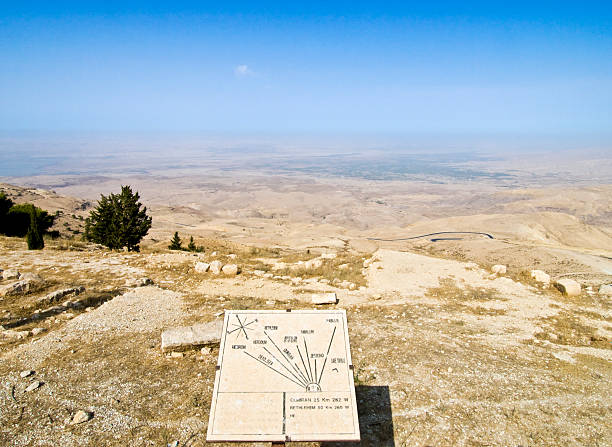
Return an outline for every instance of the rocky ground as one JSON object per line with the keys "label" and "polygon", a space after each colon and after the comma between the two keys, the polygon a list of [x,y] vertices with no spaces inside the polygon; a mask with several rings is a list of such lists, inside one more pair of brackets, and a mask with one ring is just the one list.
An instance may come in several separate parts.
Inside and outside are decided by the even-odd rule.
{"label": "rocky ground", "polygon": [[[217,349],[162,353],[160,348],[161,334],[167,328],[221,319],[224,309],[285,309],[312,308],[312,294],[335,292],[339,303],[319,307],[347,309],[363,445],[382,446],[611,445],[612,387],[612,298],[604,287],[612,278],[604,270],[612,267],[611,260],[587,253],[580,259],[524,246],[475,250],[482,240],[451,242],[439,245],[424,242],[401,247],[367,241],[298,248],[253,246],[217,239],[196,238],[204,253],[171,252],[164,243],[146,242],[141,253],[114,252],[73,240],[48,241],[44,251],[27,251],[22,239],[0,238],[0,269],[4,270],[0,288],[0,388],[0,444],[20,446],[41,445],[165,445],[204,446],[217,356]],[[528,272],[534,267],[549,271],[552,283],[568,274],[583,285],[578,296],[565,296],[552,286],[535,282]],[[239,265],[241,273],[217,274],[195,265],[216,262]],[[519,249],[542,261],[536,265],[512,252]],[[492,264],[505,263],[507,273],[491,274]],[[13,285],[25,281],[19,290]]]}

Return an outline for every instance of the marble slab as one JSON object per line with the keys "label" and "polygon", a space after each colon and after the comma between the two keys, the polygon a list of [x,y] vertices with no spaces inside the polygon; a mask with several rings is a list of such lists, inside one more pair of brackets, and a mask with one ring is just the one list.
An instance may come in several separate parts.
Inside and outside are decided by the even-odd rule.
{"label": "marble slab", "polygon": [[360,441],[360,436],[346,315],[345,310],[308,310],[282,311],[232,310],[225,313],[207,435],[207,441]]}

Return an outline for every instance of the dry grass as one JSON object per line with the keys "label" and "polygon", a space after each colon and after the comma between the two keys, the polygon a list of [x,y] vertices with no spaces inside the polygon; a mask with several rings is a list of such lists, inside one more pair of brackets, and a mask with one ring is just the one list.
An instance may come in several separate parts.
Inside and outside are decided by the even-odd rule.
{"label": "dry grass", "polygon": [[480,288],[467,285],[463,287],[458,286],[454,279],[450,278],[440,278],[438,287],[432,287],[427,290],[427,295],[445,301],[481,301],[504,300],[506,299],[500,296],[496,289],[490,288]]}
{"label": "dry grass", "polygon": [[548,328],[548,332],[541,332],[536,334],[537,339],[545,339],[562,345],[579,346],[588,346],[603,349],[612,349],[612,346],[609,339],[596,333],[597,329],[583,323],[579,317],[572,313],[562,310],[556,315],[541,320],[544,327]]}

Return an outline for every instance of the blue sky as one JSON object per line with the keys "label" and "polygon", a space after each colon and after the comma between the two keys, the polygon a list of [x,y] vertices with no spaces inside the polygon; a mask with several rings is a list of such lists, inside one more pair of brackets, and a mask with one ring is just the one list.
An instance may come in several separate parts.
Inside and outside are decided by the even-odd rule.
{"label": "blue sky", "polygon": [[612,2],[467,2],[411,2],[370,4],[355,2],[164,2],[44,2],[0,3],[0,131],[99,131],[342,134],[376,134],[387,135],[419,133],[489,135],[580,135],[612,141]]}

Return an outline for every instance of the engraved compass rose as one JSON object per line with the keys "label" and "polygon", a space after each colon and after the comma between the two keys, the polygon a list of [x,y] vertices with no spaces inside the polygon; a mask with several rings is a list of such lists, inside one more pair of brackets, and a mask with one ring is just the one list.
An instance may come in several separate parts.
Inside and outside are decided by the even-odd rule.
{"label": "engraved compass rose", "polygon": [[236,328],[231,330],[228,329],[227,333],[230,334],[234,332],[238,332],[236,338],[238,339],[242,333],[244,335],[248,341],[249,338],[246,330],[254,330],[248,326],[259,321],[255,319],[248,322],[246,316],[243,322],[237,314],[235,316],[239,324],[233,323],[230,324]]}

